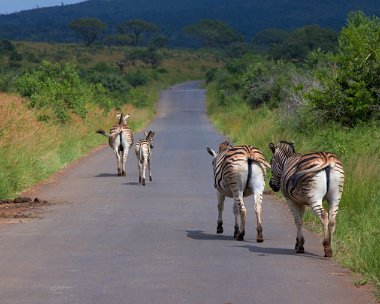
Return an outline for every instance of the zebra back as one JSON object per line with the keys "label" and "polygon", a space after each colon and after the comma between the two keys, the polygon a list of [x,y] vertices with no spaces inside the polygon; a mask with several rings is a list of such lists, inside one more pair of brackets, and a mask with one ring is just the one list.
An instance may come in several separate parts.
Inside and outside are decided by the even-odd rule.
{"label": "zebra back", "polygon": [[[243,168],[248,172],[247,177],[246,186],[248,186],[252,177],[251,166],[253,161],[254,162],[260,163],[263,171],[263,176],[265,179],[265,167],[270,167],[269,163],[266,161],[264,156],[260,150],[256,148],[251,146],[244,145],[242,146],[236,146],[224,149],[221,153],[217,154],[213,162],[214,166],[214,187],[223,193],[224,189],[224,183],[233,183],[236,178],[237,172]],[[245,163],[248,166],[244,168]]]}
{"label": "zebra back", "polygon": [[146,139],[140,139],[136,144],[135,149],[137,158],[141,161],[143,161],[145,155],[149,160],[151,156],[151,149],[153,149],[153,138],[156,132],[152,131],[147,132],[149,133],[145,132]]}
{"label": "zebra back", "polygon": [[[304,154],[295,153],[294,147],[292,143],[285,142],[281,142],[274,146],[270,146],[274,154],[272,160],[272,177],[271,181],[272,185],[276,183],[275,179],[277,178],[277,188],[279,188],[278,182],[280,182],[281,188],[285,196],[294,200],[296,200],[300,193],[308,193],[312,188],[313,182],[316,174],[326,169],[327,183],[327,190],[329,186],[330,170],[335,170],[339,175],[339,187],[341,192],[343,190],[344,174],[343,166],[341,162],[335,154],[330,152],[315,152]],[[292,148],[288,148],[291,144]],[[278,179],[281,178],[281,183]]]}

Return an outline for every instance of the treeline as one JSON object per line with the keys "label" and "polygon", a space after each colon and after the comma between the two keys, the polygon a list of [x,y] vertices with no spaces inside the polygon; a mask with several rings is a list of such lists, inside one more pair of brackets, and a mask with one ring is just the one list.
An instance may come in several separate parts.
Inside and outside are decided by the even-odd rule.
{"label": "treeline", "polygon": [[[256,34],[249,43],[242,33],[221,20],[203,19],[194,24],[188,25],[181,29],[191,44],[195,42],[199,47],[208,48],[221,49],[225,50],[227,55],[231,57],[236,57],[246,53],[253,52],[266,53],[275,59],[283,59],[295,61],[304,61],[309,52],[315,49],[319,49],[325,52],[334,51],[337,46],[338,34],[333,30],[327,28],[323,28],[318,25],[310,25],[298,28],[292,31],[287,31],[279,29],[267,29]],[[170,39],[162,33],[158,25],[139,19],[133,19],[124,21],[119,24],[110,32],[117,32],[111,35],[104,34],[108,28],[107,24],[96,18],[83,18],[72,21],[68,26],[80,36],[86,45],[90,45],[96,42],[110,46],[114,45],[147,46],[150,48],[161,48],[166,46]]]}
{"label": "treeline", "polygon": [[169,45],[177,47],[191,47],[195,45],[194,40],[190,39],[183,33],[182,29],[201,20],[207,20],[212,19],[222,21],[243,34],[246,41],[250,41],[255,34],[267,28],[276,28],[284,30],[290,30],[310,24],[317,24],[324,28],[328,28],[338,31],[344,24],[348,12],[359,8],[369,15],[380,15],[379,6],[373,0],[323,1],[279,0],[256,1],[236,0],[232,2],[228,0],[162,0],[156,3],[150,0],[93,0],[65,6],[64,0],[60,6],[30,10],[8,15],[0,15],[0,38],[14,40],[28,40],[50,42],[79,42],[78,37],[66,26],[73,20],[89,17],[96,18],[107,24],[108,28],[105,32],[107,36],[119,34],[115,27],[126,20],[139,19],[158,25],[169,40]]}

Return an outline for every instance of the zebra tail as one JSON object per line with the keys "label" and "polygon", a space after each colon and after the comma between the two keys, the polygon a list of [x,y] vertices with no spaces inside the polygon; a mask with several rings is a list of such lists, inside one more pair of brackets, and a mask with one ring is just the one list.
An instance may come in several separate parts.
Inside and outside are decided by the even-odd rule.
{"label": "zebra tail", "polygon": [[101,130],[97,130],[96,133],[100,134],[106,137],[111,138],[112,136],[111,135],[106,133],[103,129],[99,129]]}
{"label": "zebra tail", "polygon": [[265,166],[266,168],[270,169],[271,167],[271,166],[267,161],[263,160],[262,160],[257,161],[259,162]]}
{"label": "zebra tail", "polygon": [[246,187],[248,188],[250,186],[250,182],[252,177],[252,164],[254,160],[252,158],[248,158],[247,160],[248,164],[248,173]]}

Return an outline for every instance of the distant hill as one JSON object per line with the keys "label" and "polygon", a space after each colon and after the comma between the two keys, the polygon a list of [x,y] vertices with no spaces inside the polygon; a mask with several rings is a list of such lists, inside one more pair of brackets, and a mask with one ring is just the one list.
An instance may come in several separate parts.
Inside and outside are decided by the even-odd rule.
{"label": "distant hill", "polygon": [[172,45],[186,45],[187,38],[181,32],[182,27],[196,22],[201,19],[217,19],[222,20],[241,32],[250,41],[256,32],[269,28],[292,29],[310,24],[314,24],[338,30],[344,25],[348,12],[355,10],[362,10],[368,15],[380,15],[380,6],[378,0],[236,0],[89,0],[81,3],[29,10],[7,15],[0,15],[0,39],[64,42],[78,41],[78,37],[67,27],[68,23],[74,19],[86,17],[96,17],[108,24],[109,32],[114,31],[115,26],[122,21],[138,18],[158,24],[162,30],[170,39]]}

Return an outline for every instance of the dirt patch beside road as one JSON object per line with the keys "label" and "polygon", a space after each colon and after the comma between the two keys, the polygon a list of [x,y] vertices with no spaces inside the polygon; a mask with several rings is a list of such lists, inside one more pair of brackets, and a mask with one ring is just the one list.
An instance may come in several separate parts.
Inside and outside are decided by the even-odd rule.
{"label": "dirt patch beside road", "polygon": [[50,202],[36,198],[32,200],[31,198],[20,197],[13,200],[0,200],[0,225],[3,224],[21,223],[41,218],[43,213],[47,212],[47,206],[51,206]]}

